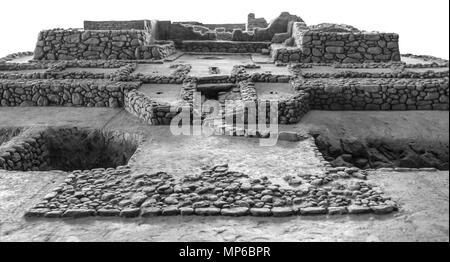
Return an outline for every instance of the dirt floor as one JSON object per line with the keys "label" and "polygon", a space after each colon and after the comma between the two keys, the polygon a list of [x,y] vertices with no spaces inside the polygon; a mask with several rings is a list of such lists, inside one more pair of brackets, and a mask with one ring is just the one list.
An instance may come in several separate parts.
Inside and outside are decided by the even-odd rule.
{"label": "dirt floor", "polygon": [[[214,217],[164,217],[131,219],[109,218],[58,219],[54,220],[37,219],[25,220],[22,215],[56,185],[65,179],[66,173],[57,171],[47,172],[14,172],[0,171],[0,241],[449,241],[449,172],[392,172],[370,171],[368,180],[377,184],[400,205],[400,211],[390,215],[360,215],[271,218],[246,217],[242,218]],[[256,139],[225,137],[173,137],[167,127],[153,127],[142,124],[138,120],[120,109],[76,108],[48,108],[0,108],[0,127],[16,127],[42,125],[91,127],[103,129],[145,133],[146,141],[138,151],[130,164],[136,168],[164,170],[179,177],[197,171],[201,166],[221,162],[229,162],[231,169],[248,173],[253,176],[266,175],[271,179],[281,183],[281,177],[291,172],[303,171],[314,172],[321,168],[321,164],[312,151],[312,140],[290,143],[282,140],[275,146],[268,148],[259,147]],[[449,111],[369,112],[340,112],[310,111],[300,124],[280,128],[290,130],[301,131],[336,129],[340,132],[358,137],[371,136],[395,136],[421,139],[428,137],[448,143]]]}

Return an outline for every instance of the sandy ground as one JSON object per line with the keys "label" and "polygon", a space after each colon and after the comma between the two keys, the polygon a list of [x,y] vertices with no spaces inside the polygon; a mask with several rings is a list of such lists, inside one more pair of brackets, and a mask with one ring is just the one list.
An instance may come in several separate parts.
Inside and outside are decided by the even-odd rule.
{"label": "sandy ground", "polygon": [[[253,217],[237,218],[215,217],[163,217],[143,219],[98,218],[43,220],[24,220],[23,213],[64,179],[66,174],[61,172],[12,172],[0,171],[0,241],[449,241],[449,207],[448,203],[449,185],[449,172],[415,172],[403,173],[374,171],[369,174],[369,181],[379,184],[401,207],[400,211],[391,215],[335,216],[276,218],[257,218]],[[110,129],[119,129],[146,134],[146,141],[136,154],[131,164],[137,168],[163,169],[178,176],[197,171],[202,165],[220,162],[229,162],[232,169],[259,175],[267,175],[275,181],[288,173],[299,171],[315,172],[321,168],[320,162],[313,154],[310,140],[293,143],[281,141],[275,146],[268,148],[259,147],[257,140],[227,137],[172,137],[167,127],[152,127],[141,124],[139,120],[119,109],[75,108],[48,108],[0,108],[0,127],[44,125],[59,126],[72,125]],[[341,132],[358,136],[368,135],[420,137],[431,136],[436,139],[448,139],[448,112],[412,112],[337,112],[311,111],[298,125],[283,127],[293,130],[336,129]]]}

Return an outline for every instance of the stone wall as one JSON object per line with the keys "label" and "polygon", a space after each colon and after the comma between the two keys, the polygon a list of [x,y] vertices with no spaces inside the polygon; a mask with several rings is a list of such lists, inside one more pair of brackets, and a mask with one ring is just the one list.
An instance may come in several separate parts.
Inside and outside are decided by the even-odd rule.
{"label": "stone wall", "polygon": [[45,140],[42,136],[41,129],[37,128],[33,128],[25,131],[4,144],[0,145],[0,169],[19,171],[33,171],[46,170],[49,163],[49,151],[46,145]]}
{"label": "stone wall", "polygon": [[141,30],[149,30],[150,27],[151,29],[151,24],[150,20],[134,20],[130,21],[84,21],[84,29],[87,30]]}
{"label": "stone wall", "polygon": [[139,59],[161,59],[171,55],[172,54],[176,51],[174,42],[172,41],[156,41],[150,45],[146,45],[138,47],[136,50],[136,58]]}
{"label": "stone wall", "polygon": [[173,107],[169,104],[162,104],[152,100],[147,96],[141,92],[135,90],[131,90],[125,94],[125,109],[130,113],[136,116],[143,121],[148,124],[155,125],[169,125],[172,119],[177,113],[178,107]]}
{"label": "stone wall", "polygon": [[182,41],[180,44],[179,49],[190,52],[216,52],[239,53],[260,53],[264,49],[268,49],[271,43],[267,42],[246,42],[224,41],[219,42],[211,41]]}
{"label": "stone wall", "polygon": [[60,30],[52,30],[40,31],[34,55],[35,60],[63,60],[84,59],[88,60],[103,59],[127,59],[131,60],[136,59],[136,49],[149,41],[149,35],[144,31],[131,30],[117,31],[94,31],[70,30]]}
{"label": "stone wall", "polygon": [[299,63],[302,61],[302,53],[301,48],[295,47],[288,47],[284,45],[278,44],[272,44],[270,47],[270,53],[273,61],[277,62],[275,61],[286,63],[290,62]]}
{"label": "stone wall", "polygon": [[399,36],[394,33],[369,33],[365,32],[357,33],[343,33],[306,31],[301,35],[301,40],[297,39],[296,41],[301,43],[302,59],[303,62],[338,62],[349,63],[398,61],[400,61],[399,40]]}
{"label": "stone wall", "polygon": [[392,78],[390,79],[307,79],[296,82],[296,88],[310,93],[310,105],[312,109],[331,110],[449,110],[449,79],[408,79],[402,78],[398,79]]}
{"label": "stone wall", "polygon": [[19,81],[9,80],[0,80],[0,106],[74,106],[97,107],[123,107],[124,103],[124,92],[138,87],[140,83],[130,82],[114,82],[102,80],[23,80]]}
{"label": "stone wall", "polygon": [[278,124],[294,124],[300,121],[303,116],[310,110],[309,101],[309,94],[305,92],[299,92],[299,93],[289,98],[284,100],[278,101]]}

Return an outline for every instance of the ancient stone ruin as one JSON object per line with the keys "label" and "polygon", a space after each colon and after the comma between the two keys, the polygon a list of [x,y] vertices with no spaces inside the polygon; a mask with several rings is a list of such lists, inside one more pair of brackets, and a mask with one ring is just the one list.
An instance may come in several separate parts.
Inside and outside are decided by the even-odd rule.
{"label": "ancient stone ruin", "polygon": [[[44,30],[39,33],[35,51],[13,54],[0,60],[0,107],[51,107],[124,108],[128,117],[140,122],[144,126],[169,126],[184,111],[190,117],[189,125],[199,123],[213,130],[215,135],[263,139],[272,135],[258,127],[250,128],[248,118],[253,117],[268,124],[295,125],[311,110],[346,111],[372,111],[449,110],[449,80],[448,61],[433,57],[400,54],[399,34],[364,31],[348,25],[326,23],[310,26],[299,16],[284,12],[270,22],[249,13],[246,24],[206,24],[199,22],[179,22],[152,20],[120,21],[84,21],[84,29],[60,29]],[[168,215],[274,216],[371,213],[384,214],[396,211],[400,207],[376,185],[366,181],[368,170],[379,168],[395,170],[448,170],[448,146],[437,153],[426,149],[406,149],[401,142],[393,148],[381,143],[366,144],[351,140],[334,140],[319,132],[298,133],[280,130],[277,134],[279,140],[291,143],[303,143],[317,167],[315,171],[284,176],[282,185],[264,176],[256,177],[232,168],[233,163],[215,164],[179,178],[164,169],[146,169],[137,164],[146,151],[145,133],[112,130],[108,131],[75,127],[54,127],[10,128],[0,129],[0,169],[20,172],[59,170],[70,172],[64,181],[26,212],[26,217],[47,217],[121,216],[126,217]],[[276,104],[276,124],[260,111],[251,113],[246,106],[252,104]],[[197,112],[196,101],[217,103],[220,112],[214,117],[208,117],[209,111]],[[231,112],[226,109],[226,101],[232,101]],[[243,119],[242,127],[235,124],[236,119]],[[221,117],[231,115],[231,123]]]}

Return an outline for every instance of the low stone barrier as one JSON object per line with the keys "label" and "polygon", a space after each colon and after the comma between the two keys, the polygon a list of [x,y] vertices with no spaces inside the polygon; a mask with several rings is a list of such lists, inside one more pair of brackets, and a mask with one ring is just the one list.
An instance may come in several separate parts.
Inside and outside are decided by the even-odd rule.
{"label": "low stone barrier", "polygon": [[448,78],[438,79],[391,79],[384,78],[380,79],[309,79],[299,80],[295,82],[296,89],[310,93],[310,105],[312,109],[333,110],[449,110],[449,83]]}
{"label": "low stone barrier", "polygon": [[124,93],[128,90],[137,88],[140,83],[130,82],[114,82],[103,80],[22,80],[18,81],[10,80],[0,80],[0,106],[74,106],[97,107],[123,107],[124,103]]}
{"label": "low stone barrier", "polygon": [[270,42],[256,42],[234,41],[183,41],[179,44],[178,48],[183,51],[192,52],[213,52],[236,53],[261,53],[262,49],[268,49],[270,45]]}
{"label": "low stone barrier", "polygon": [[136,90],[131,90],[125,94],[125,110],[134,115],[148,124],[153,125],[169,125],[172,119],[178,112],[178,107],[167,103],[160,103],[150,99],[150,98],[143,93]]}

